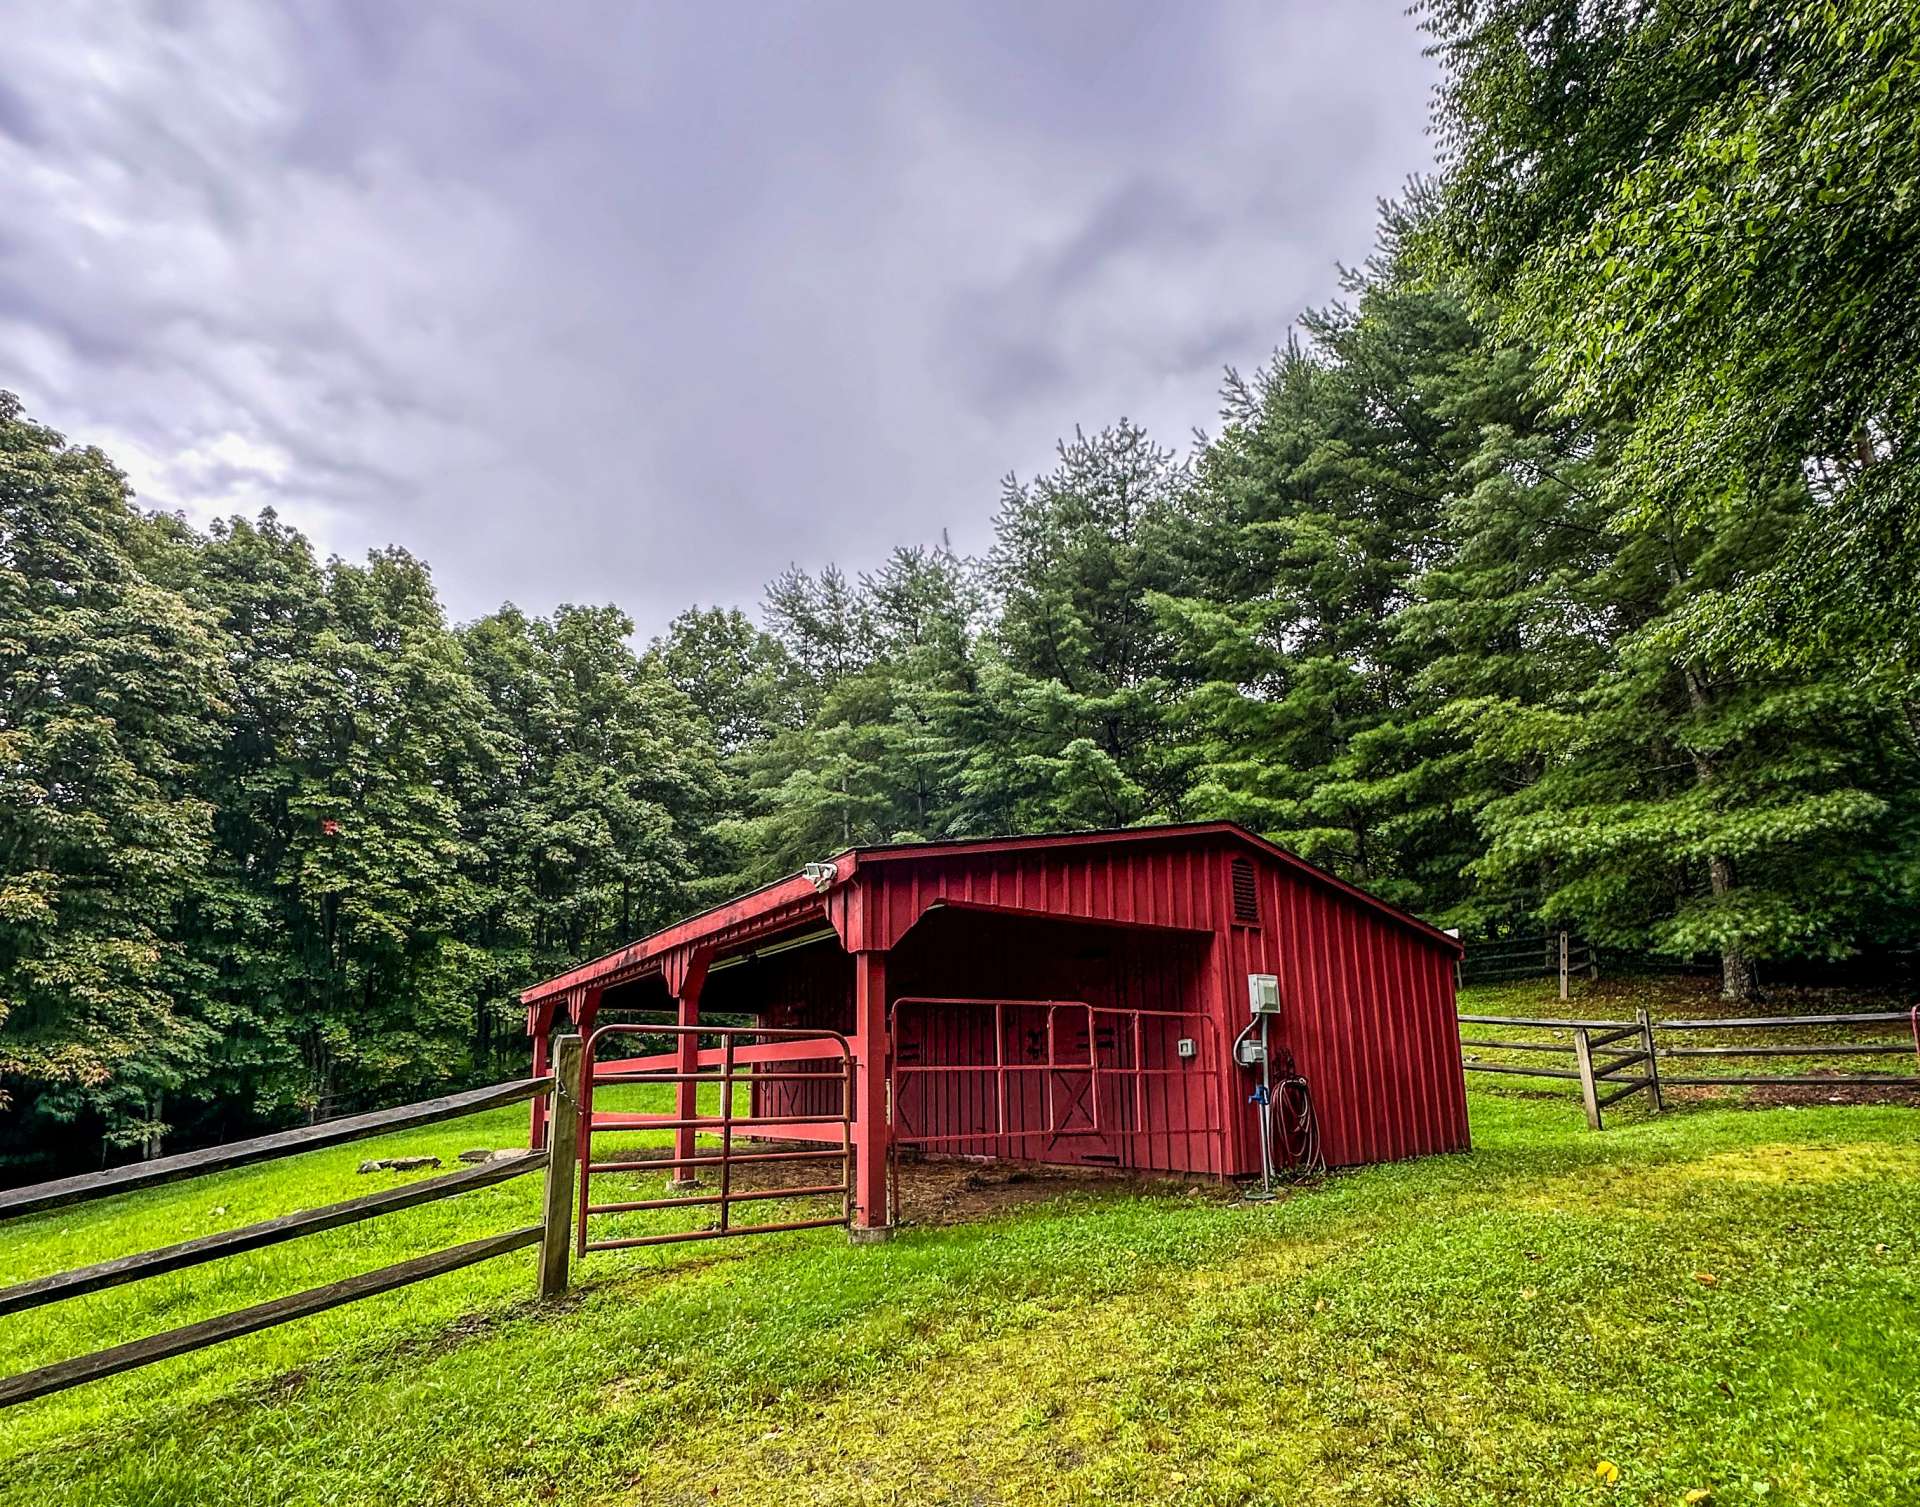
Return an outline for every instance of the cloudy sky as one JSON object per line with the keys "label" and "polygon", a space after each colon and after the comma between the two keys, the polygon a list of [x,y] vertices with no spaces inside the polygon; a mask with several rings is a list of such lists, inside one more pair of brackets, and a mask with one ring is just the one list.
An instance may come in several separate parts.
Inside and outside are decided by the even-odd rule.
{"label": "cloudy sky", "polygon": [[1257,364],[1368,246],[1376,201],[1431,160],[1423,123],[1432,71],[1401,0],[900,4],[504,3],[0,3],[0,386],[20,392],[30,414],[113,454],[146,502],[202,519],[272,504],[331,552],[400,542],[430,561],[452,613],[465,619],[509,599],[541,612],[562,601],[619,601],[649,634],[690,601],[749,604],[785,564],[870,566],[895,542],[986,545],[1000,477],[1044,468],[1059,435],[1128,415],[1177,445],[1212,420],[1221,368]]}

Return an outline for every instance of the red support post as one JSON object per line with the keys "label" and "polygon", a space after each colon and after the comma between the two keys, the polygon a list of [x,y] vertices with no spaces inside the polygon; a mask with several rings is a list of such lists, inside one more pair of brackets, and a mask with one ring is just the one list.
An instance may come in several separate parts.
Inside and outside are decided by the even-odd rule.
{"label": "red support post", "polygon": [[[705,970],[688,973],[677,997],[677,1022],[682,1027],[696,1026],[699,1021],[699,999]],[[684,1122],[698,1117],[698,1083],[684,1078],[676,1084],[676,1116]],[[678,1038],[678,1072],[688,1075],[696,1074],[699,1067],[698,1035],[686,1030]],[[684,1161],[695,1156],[696,1130],[684,1124],[675,1133],[675,1158]],[[698,1176],[694,1169],[683,1165],[668,1182],[669,1189],[697,1186]]]}
{"label": "red support post", "polygon": [[[584,1039],[590,1036],[595,1026],[605,987],[596,983],[568,995],[568,1002],[573,1018],[572,1030]],[[583,1110],[577,1118],[578,1141],[575,1160],[583,1168],[590,1159],[590,1115]],[[592,1100],[592,1063],[589,1057],[585,1070],[588,1081],[583,1086],[585,1103],[590,1107]]]}
{"label": "red support post", "polygon": [[[548,1101],[545,1095],[536,1095],[532,1101],[529,1145],[531,1149],[543,1149],[547,1143],[548,1115]],[[539,1077],[551,1071],[551,1050],[546,1028],[548,1021],[542,1020],[538,1024],[533,1043],[532,1076]]]}
{"label": "red support post", "polygon": [[889,1045],[885,953],[872,951],[855,952],[855,1123],[853,1128],[855,1156],[855,1223],[850,1235],[857,1241],[885,1240],[892,1233],[887,1195],[890,1126],[888,1122],[887,1083]]}

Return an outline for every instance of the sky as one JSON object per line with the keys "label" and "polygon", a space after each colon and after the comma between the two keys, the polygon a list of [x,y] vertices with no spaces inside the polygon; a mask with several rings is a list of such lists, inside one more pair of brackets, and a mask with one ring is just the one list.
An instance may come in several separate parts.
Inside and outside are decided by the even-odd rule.
{"label": "sky", "polygon": [[33,417],[113,456],[145,505],[207,519],[272,506],[329,554],[399,543],[429,562],[452,616],[612,600],[649,636],[690,603],[747,606],[786,565],[871,568],[897,543],[987,548],[1002,478],[1045,470],[1058,437],[1130,417],[1177,450],[1214,422],[1223,368],[1257,366],[1369,249],[1377,202],[1432,162],[1425,122],[1433,69],[1402,0],[903,4],[429,3],[46,3],[0,0],[0,379]]}

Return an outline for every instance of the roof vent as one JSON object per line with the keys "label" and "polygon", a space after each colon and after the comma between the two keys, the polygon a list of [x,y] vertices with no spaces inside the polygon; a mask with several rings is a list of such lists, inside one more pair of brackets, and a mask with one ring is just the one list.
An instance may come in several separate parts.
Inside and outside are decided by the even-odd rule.
{"label": "roof vent", "polygon": [[1254,866],[1247,858],[1234,858],[1231,862],[1231,877],[1233,918],[1236,923],[1258,926],[1260,920]]}

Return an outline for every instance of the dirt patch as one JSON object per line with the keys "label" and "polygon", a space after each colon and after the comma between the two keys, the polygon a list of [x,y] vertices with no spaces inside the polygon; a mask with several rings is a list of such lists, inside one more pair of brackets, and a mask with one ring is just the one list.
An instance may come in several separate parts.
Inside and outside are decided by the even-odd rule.
{"label": "dirt patch", "polygon": [[[1139,1195],[1180,1196],[1236,1202],[1242,1195],[1238,1185],[1214,1179],[1147,1175],[1123,1169],[969,1160],[964,1158],[903,1156],[898,1167],[898,1212],[902,1224],[945,1225],[971,1222],[1011,1209],[1080,1193],[1115,1198]],[[731,1188],[736,1191],[815,1187],[838,1180],[838,1160],[745,1164],[732,1169]],[[717,1191],[718,1168],[701,1168],[701,1192]],[[669,1155],[663,1150],[621,1154],[632,1160],[651,1160]],[[701,1154],[717,1150],[702,1143]]]}
{"label": "dirt patch", "polygon": [[1668,1102],[1710,1102],[1723,1096],[1737,1095],[1739,1103],[1749,1108],[1810,1107],[1833,1105],[1883,1105],[1920,1107],[1920,1088],[1891,1085],[1853,1084],[1837,1080],[1832,1086],[1790,1085],[1760,1085],[1743,1089],[1676,1086],[1663,1089]]}
{"label": "dirt patch", "polygon": [[941,1159],[903,1159],[899,1169],[899,1208],[902,1222],[939,1225],[973,1221],[1006,1209],[1081,1193],[1120,1197],[1144,1194],[1234,1200],[1241,1196],[1238,1186],[1217,1180],[1152,1177],[1115,1169]]}

